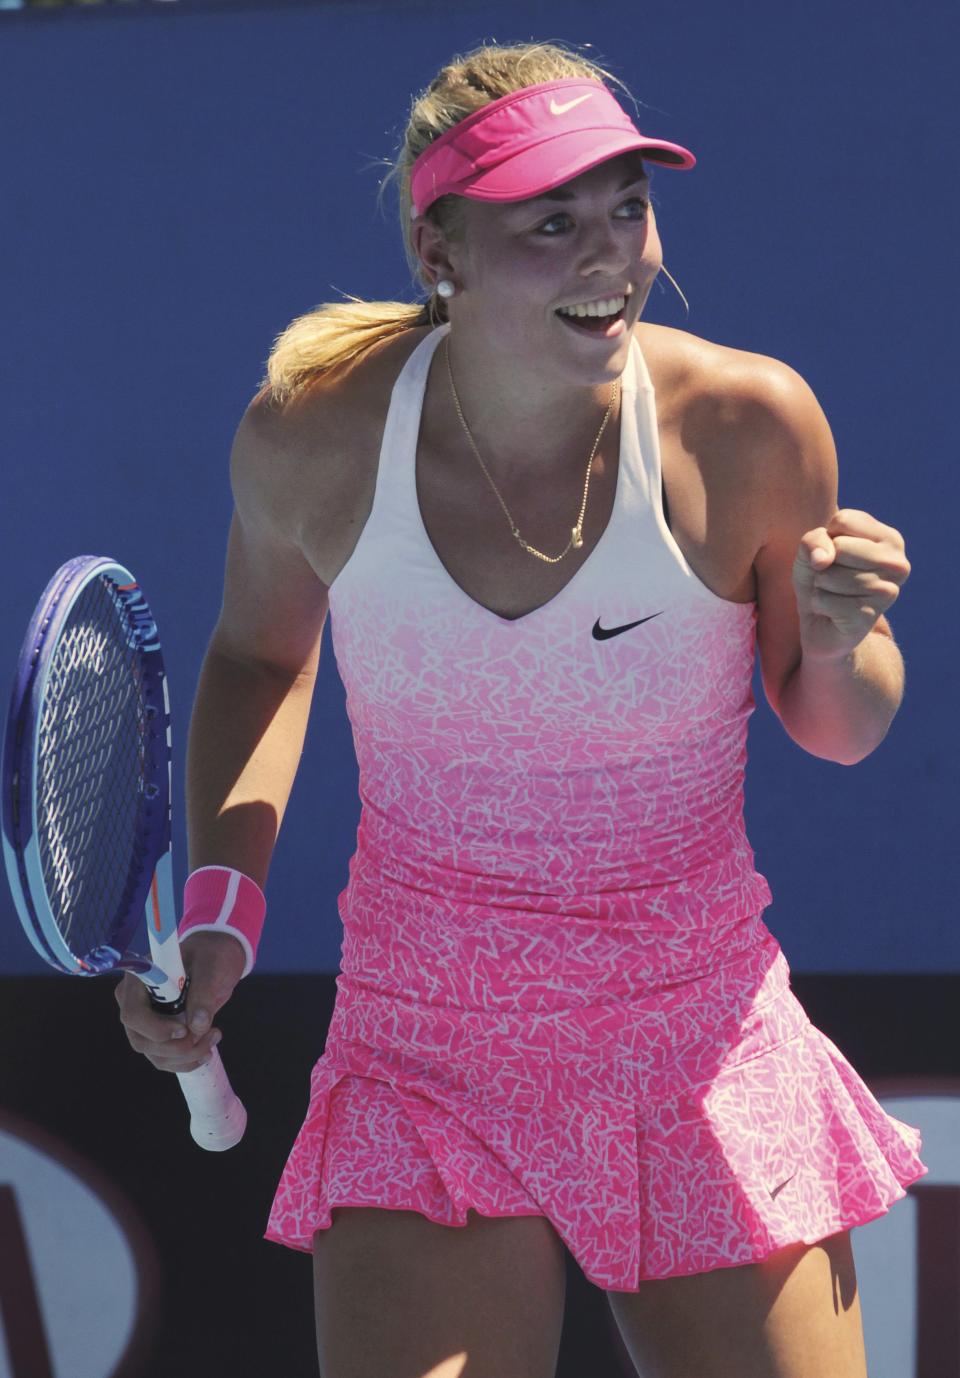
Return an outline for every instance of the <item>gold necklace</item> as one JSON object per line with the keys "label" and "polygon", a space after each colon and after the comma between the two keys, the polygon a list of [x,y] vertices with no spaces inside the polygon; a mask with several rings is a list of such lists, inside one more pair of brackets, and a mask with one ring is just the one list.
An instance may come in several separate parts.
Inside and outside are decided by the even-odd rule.
{"label": "gold necklace", "polygon": [[620,378],[613,385],[610,401],[592,449],[588,462],[582,502],[576,525],[571,528],[571,537],[561,555],[551,557],[533,547],[522,538],[476,446],[463,414],[453,378],[449,356],[449,332],[444,341],[446,364],[456,409],[471,446],[505,513],[513,535],[528,553],[550,563],[558,562],[573,548],[582,548],[582,527],[585,511],[592,463],[619,391]]}

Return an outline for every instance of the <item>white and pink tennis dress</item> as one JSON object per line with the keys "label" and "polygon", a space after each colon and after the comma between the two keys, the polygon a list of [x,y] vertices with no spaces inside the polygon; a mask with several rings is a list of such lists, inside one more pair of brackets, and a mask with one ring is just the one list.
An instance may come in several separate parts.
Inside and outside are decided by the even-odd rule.
{"label": "white and pink tennis dress", "polygon": [[546,1215],[590,1281],[607,1290],[636,1291],[641,1281],[748,1263],[790,1243],[815,1241],[883,1214],[923,1174],[920,1131],[888,1115],[834,1044],[812,1024],[790,988],[788,963],[761,916],[773,897],[744,832],[743,787],[755,648],[756,604],[721,600],[692,573],[664,517],[655,394],[636,339],[623,377],[618,480],[613,513],[599,543],[568,584],[544,606],[507,620],[473,601],[448,574],[428,538],[417,504],[415,458],[426,377],[446,324],[418,344],[395,381],[383,438],[373,508],[353,553],[329,590],[332,632],[357,754],[362,812],[347,886],[338,898],[344,933],[335,1007],[323,1053],[312,1071],[309,1109],[276,1191],[265,1238],[307,1252],[337,1205],[414,1210],[449,1226],[465,1225],[469,1207],[486,1216]]}

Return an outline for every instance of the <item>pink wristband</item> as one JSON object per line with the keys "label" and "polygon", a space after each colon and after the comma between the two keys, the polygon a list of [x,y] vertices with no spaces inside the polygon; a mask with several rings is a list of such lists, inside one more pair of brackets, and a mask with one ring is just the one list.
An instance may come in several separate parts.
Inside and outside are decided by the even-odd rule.
{"label": "pink wristband", "polygon": [[252,971],[266,910],[266,899],[258,885],[249,877],[237,870],[228,867],[212,865],[196,869],[189,875],[185,884],[183,915],[178,926],[178,936],[182,939],[189,934],[200,931],[228,933],[240,943],[246,955],[246,963],[241,979]]}

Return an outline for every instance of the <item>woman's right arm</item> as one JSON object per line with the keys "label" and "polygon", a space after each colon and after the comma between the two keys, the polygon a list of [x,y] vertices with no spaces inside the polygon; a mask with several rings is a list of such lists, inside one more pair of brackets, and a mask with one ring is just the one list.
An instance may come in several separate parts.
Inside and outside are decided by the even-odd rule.
{"label": "woman's right arm", "polygon": [[315,682],[327,607],[327,586],[319,579],[300,549],[296,529],[305,502],[296,455],[284,450],[283,422],[249,408],[235,437],[230,463],[235,506],[228,541],[222,608],[202,665],[189,731],[186,773],[189,870],[213,863],[237,868],[264,887],[273,848],[300,759]]}
{"label": "woman's right arm", "polygon": [[[257,400],[248,407],[235,436],[230,460],[234,508],[228,540],[222,607],[203,660],[187,738],[186,789],[189,871],[210,864],[238,869],[264,888],[273,849],[302,752],[327,612],[327,589],[301,551],[297,533],[305,502],[297,431]],[[186,1027],[199,1002],[212,1014],[226,1002],[243,970],[244,954],[239,942],[228,934],[200,933],[183,939],[183,959],[191,981],[186,1015],[171,1020],[152,1011],[144,984],[128,973],[116,990],[130,1044],[162,1070],[187,1071],[205,1061],[217,1030],[209,1024],[198,1038]],[[177,1024],[187,1031],[174,1040]]]}

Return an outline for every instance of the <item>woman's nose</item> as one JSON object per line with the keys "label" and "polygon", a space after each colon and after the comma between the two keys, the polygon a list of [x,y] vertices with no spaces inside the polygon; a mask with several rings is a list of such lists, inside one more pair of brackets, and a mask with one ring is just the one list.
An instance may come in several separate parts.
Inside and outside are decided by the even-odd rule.
{"label": "woman's nose", "polygon": [[[631,262],[631,252],[612,226],[602,226],[590,234],[582,257],[581,272],[582,276],[601,275],[607,278],[622,277]],[[633,249],[635,253],[635,240]]]}

